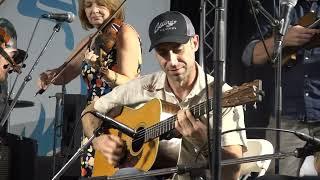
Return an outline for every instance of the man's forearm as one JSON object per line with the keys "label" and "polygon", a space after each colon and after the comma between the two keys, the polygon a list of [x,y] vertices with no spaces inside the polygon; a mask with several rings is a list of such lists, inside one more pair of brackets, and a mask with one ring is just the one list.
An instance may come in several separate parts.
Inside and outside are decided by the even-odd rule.
{"label": "man's forearm", "polygon": [[272,59],[273,48],[274,44],[274,38],[272,37],[269,38],[265,40],[266,49],[265,48],[262,41],[261,41],[258,43],[256,45],[253,52],[252,60],[252,64],[264,64],[268,62],[269,57],[266,51],[267,50]]}
{"label": "man's forearm", "polygon": [[92,136],[94,131],[101,125],[101,121],[100,119],[96,117],[92,114],[89,112],[93,112],[96,111],[94,110],[93,103],[86,107],[82,113],[82,124],[84,133],[86,137],[90,137]]}
{"label": "man's forearm", "polygon": [[[236,180],[238,179],[240,175],[241,165],[239,164],[234,164],[236,165],[232,165],[224,166],[222,168],[222,179],[225,180]],[[222,155],[222,159],[232,159],[241,158],[243,153],[242,152],[242,147],[239,145],[235,145],[231,146],[223,147]]]}
{"label": "man's forearm", "polygon": [[229,165],[227,166],[223,166],[222,169],[222,180],[238,180],[239,176],[240,178],[240,173],[241,165]]}

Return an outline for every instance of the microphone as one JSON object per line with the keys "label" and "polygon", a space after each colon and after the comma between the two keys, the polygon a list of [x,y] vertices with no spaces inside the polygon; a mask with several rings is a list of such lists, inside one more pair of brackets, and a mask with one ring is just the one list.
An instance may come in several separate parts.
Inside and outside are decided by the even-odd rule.
{"label": "microphone", "polygon": [[53,19],[57,21],[63,22],[67,22],[70,23],[74,20],[74,16],[76,16],[71,12],[68,12],[64,13],[52,13],[44,14],[40,17],[44,18]]}
{"label": "microphone", "polygon": [[92,112],[93,115],[99,118],[112,127],[119,130],[120,131],[133,138],[134,137],[136,133],[135,130],[134,130],[127,126],[107,116],[102,114],[103,113],[96,112]]}
{"label": "microphone", "polygon": [[290,24],[291,20],[290,15],[292,10],[297,3],[298,0],[280,0],[280,23],[281,21],[280,35],[284,36],[286,33]]}
{"label": "microphone", "polygon": [[294,131],[294,134],[300,139],[307,142],[312,144],[315,145],[320,145],[320,139],[316,138],[316,137],[305,134],[300,132]]}

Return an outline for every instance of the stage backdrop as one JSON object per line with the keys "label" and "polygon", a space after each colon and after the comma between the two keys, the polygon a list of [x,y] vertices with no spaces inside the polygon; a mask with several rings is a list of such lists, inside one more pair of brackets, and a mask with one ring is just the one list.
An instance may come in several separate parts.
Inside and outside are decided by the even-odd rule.
{"label": "stage backdrop", "polygon": [[[35,106],[26,108],[15,108],[11,115],[9,123],[9,132],[38,140],[38,155],[49,155],[52,150],[53,128],[53,122],[55,115],[55,98],[48,98],[62,91],[60,86],[50,86],[48,90],[42,95],[34,96],[37,91],[36,84],[39,74],[47,69],[55,68],[63,63],[70,52],[80,40],[83,37],[90,32],[84,31],[81,27],[77,11],[77,0],[5,0],[0,6],[0,16],[8,19],[15,25],[18,36],[18,48],[26,49],[32,33],[37,21],[37,18],[44,14],[51,12],[59,13],[69,11],[76,15],[75,19],[71,24],[64,23],[60,31],[55,35],[52,42],[42,56],[38,65],[32,75],[32,79],[25,87],[19,99],[34,102]],[[149,53],[148,51],[150,43],[148,36],[148,26],[153,17],[165,11],[169,10],[170,4],[170,0],[127,0],[125,5],[126,9],[126,21],[134,26],[141,36],[143,46],[143,59],[142,74],[146,74],[160,69],[155,59],[153,52]],[[37,29],[29,51],[29,56],[26,62],[26,67],[21,75],[17,84],[13,92],[17,92],[24,78],[39,55],[42,48],[51,34],[55,25],[54,21],[42,19]],[[86,94],[85,85],[79,76],[66,86],[67,94]],[[11,87],[16,74],[11,74],[8,80],[10,88]]]}

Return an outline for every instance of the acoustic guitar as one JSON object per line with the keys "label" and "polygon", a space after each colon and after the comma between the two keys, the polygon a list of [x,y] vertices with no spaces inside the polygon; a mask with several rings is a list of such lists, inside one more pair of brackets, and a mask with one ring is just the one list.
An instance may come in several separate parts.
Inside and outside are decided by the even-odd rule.
{"label": "acoustic guitar", "polygon": [[[303,48],[307,49],[311,49],[316,47],[320,47],[320,36],[319,34],[315,34],[310,41],[302,46],[296,46],[284,47],[283,50],[282,61],[282,65],[289,65],[287,64],[295,63],[296,59],[296,53],[299,49]],[[297,24],[311,29],[318,28],[318,27],[320,23],[320,19],[317,18],[317,14],[313,12],[310,12],[300,18]]]}
{"label": "acoustic guitar", "polygon": [[[110,128],[106,133],[110,133],[119,136],[125,143],[127,150],[126,155],[117,167],[110,165],[100,151],[96,151],[95,156],[95,160],[93,170],[93,176],[112,176],[119,168],[132,167],[144,171],[148,171],[153,165],[157,156],[160,136],[174,129],[174,123],[178,116],[174,115],[160,122],[161,115],[167,113],[176,114],[179,109],[179,107],[173,104],[158,99],[154,99],[144,104],[144,106],[138,109],[134,109],[126,107],[123,107],[121,113],[114,118],[120,122],[135,130],[136,134],[134,138],[132,138],[123,133],[118,130]],[[236,86],[229,90],[223,93],[222,102],[222,107],[231,107],[252,102],[258,101],[262,99],[262,84],[260,80],[256,80],[249,83],[245,83],[240,86]],[[200,117],[213,109],[214,105],[213,99],[211,98],[208,103],[206,101],[194,106],[189,109],[197,119]],[[207,108],[207,103],[209,107]]]}

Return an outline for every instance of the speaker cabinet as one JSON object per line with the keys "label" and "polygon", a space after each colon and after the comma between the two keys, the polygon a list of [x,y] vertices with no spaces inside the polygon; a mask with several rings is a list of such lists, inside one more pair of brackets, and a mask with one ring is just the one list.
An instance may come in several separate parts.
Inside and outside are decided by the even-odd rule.
{"label": "speaker cabinet", "polygon": [[37,144],[36,140],[20,136],[13,134],[7,133],[4,137],[4,146],[1,147],[1,155],[5,155],[7,158],[4,157],[2,162],[8,164],[8,169],[4,164],[4,169],[8,170],[7,172],[9,175],[9,179],[12,180],[23,180],[27,179],[34,180],[35,178],[36,155],[37,153]]}
{"label": "speaker cabinet", "polygon": [[74,154],[80,146],[81,142],[82,132],[82,124],[80,118],[81,118],[81,114],[86,105],[86,97],[85,95],[75,94],[68,94],[64,95],[64,105],[63,120],[62,129],[61,150],[62,154],[65,155],[70,156],[70,154]]}
{"label": "speaker cabinet", "polygon": [[10,159],[10,154],[9,147],[4,145],[0,145],[0,179],[3,180],[9,180],[9,175]]}

